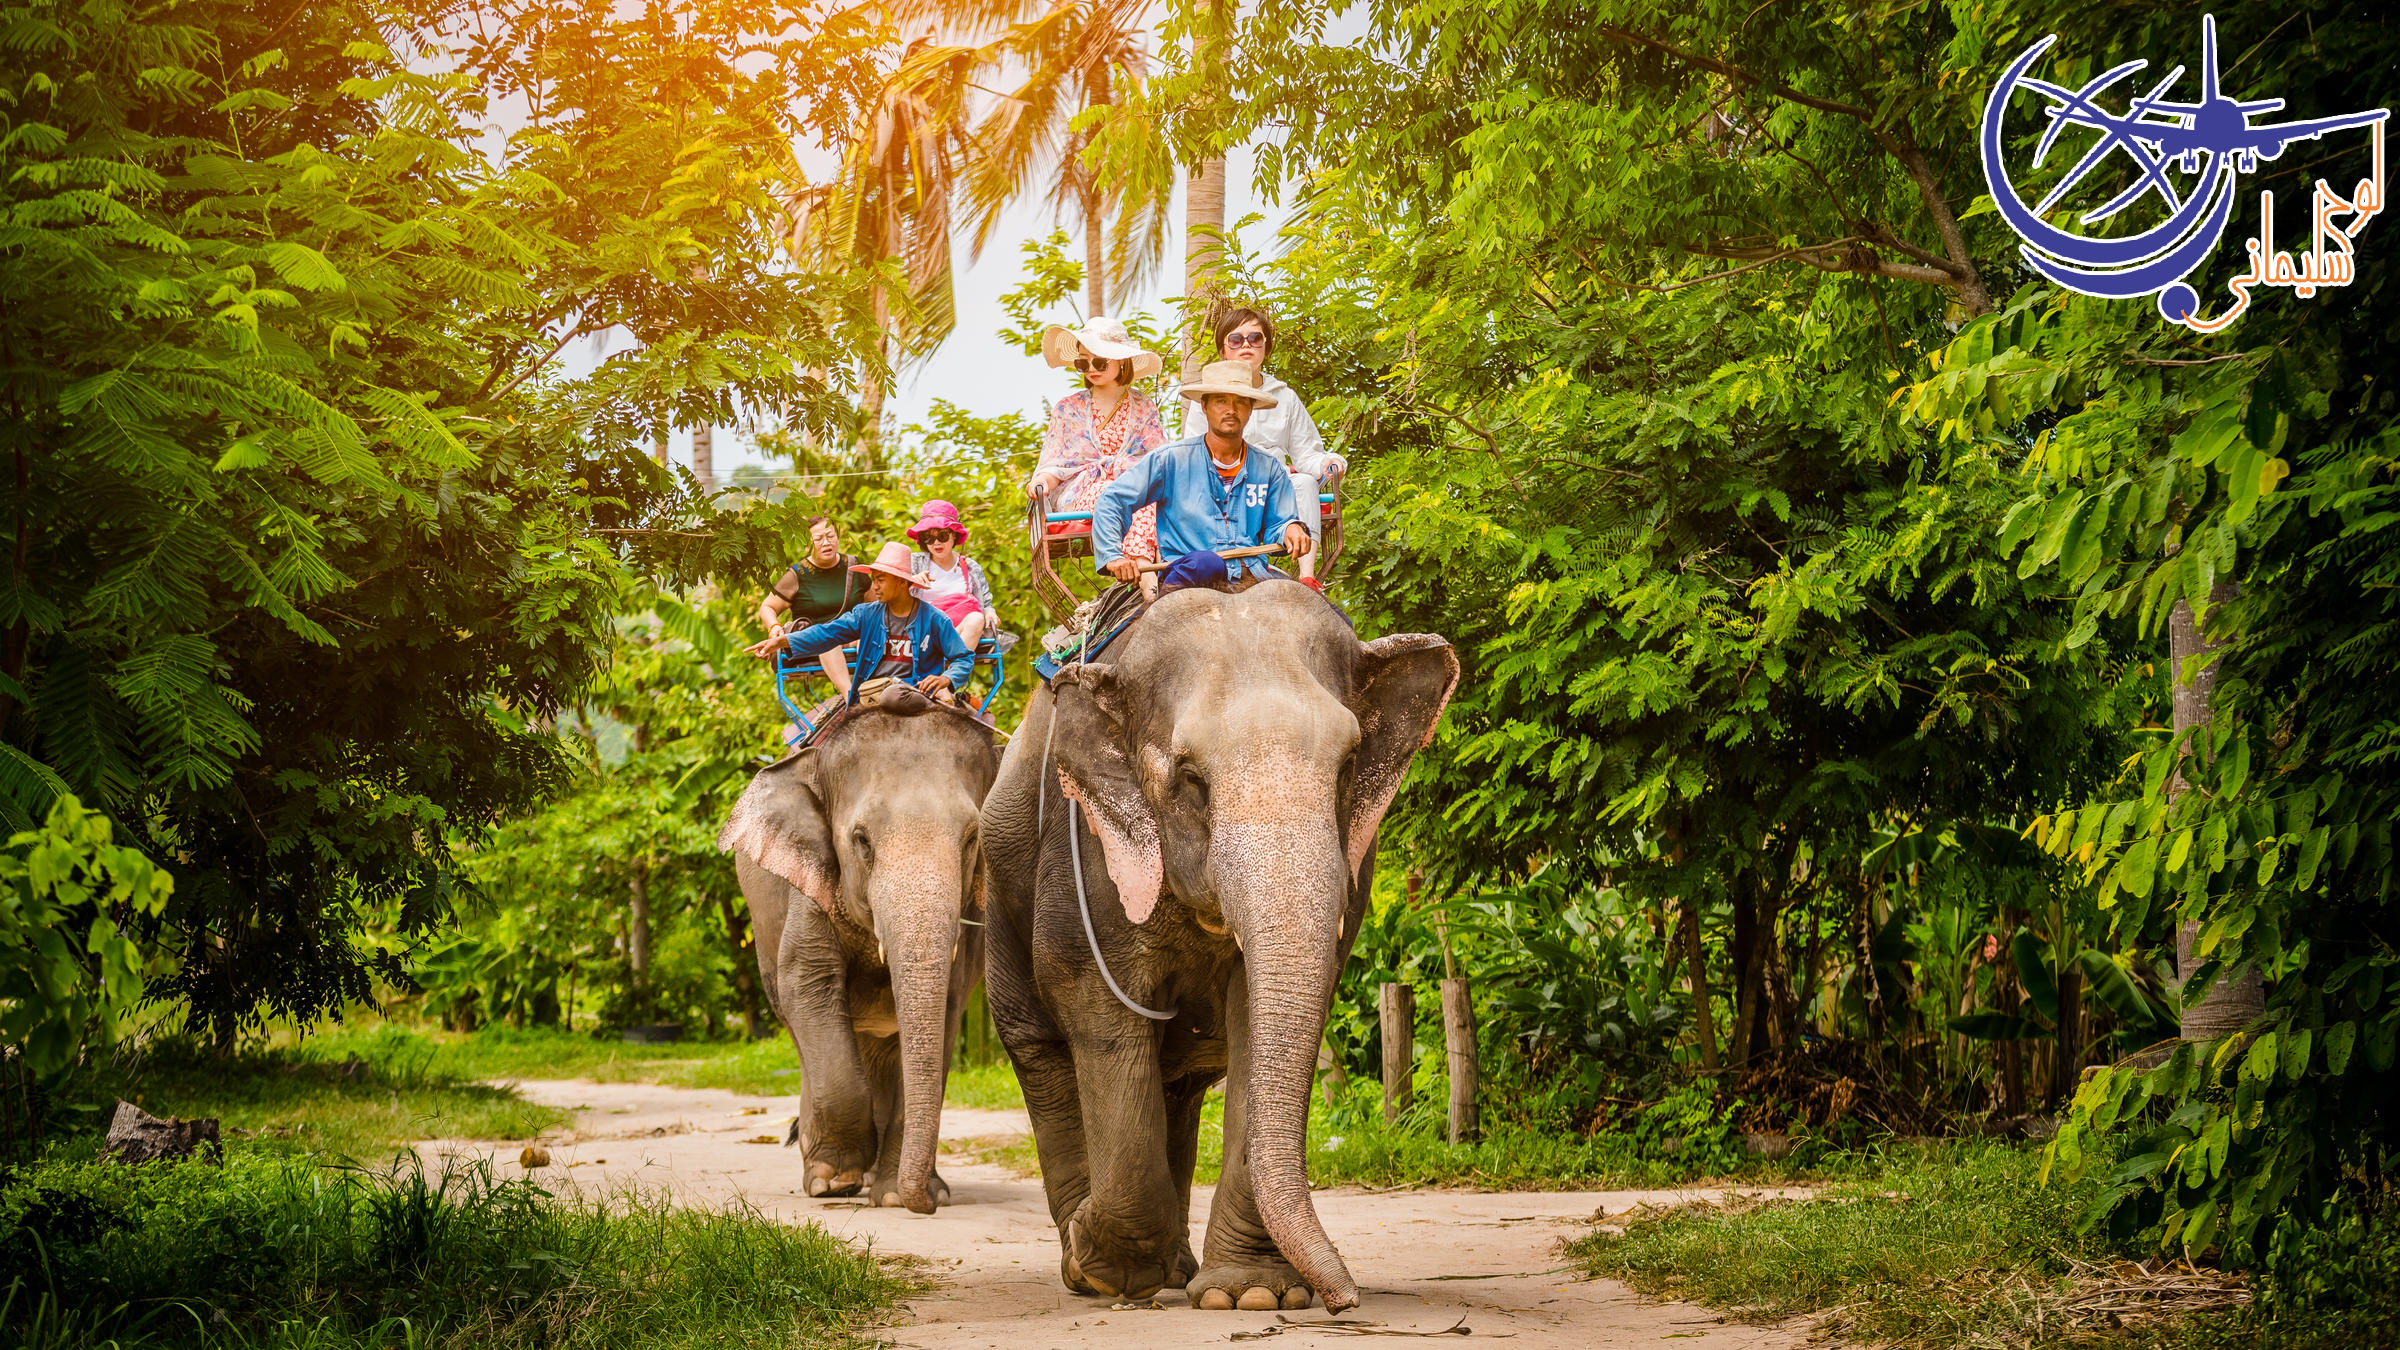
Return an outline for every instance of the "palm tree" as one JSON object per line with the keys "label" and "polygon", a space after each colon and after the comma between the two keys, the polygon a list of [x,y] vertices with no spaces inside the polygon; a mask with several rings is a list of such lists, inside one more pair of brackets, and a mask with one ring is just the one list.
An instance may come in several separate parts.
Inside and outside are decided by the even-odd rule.
{"label": "palm tree", "polygon": [[[986,52],[988,59],[1021,67],[1025,76],[1015,89],[999,94],[974,133],[975,156],[967,187],[975,228],[971,248],[978,257],[1007,205],[1041,183],[1055,208],[1074,207],[1084,232],[1087,314],[1107,313],[1112,279],[1120,301],[1162,246],[1166,204],[1156,192],[1132,196],[1085,161],[1097,129],[1073,125],[1089,110],[1110,107],[1124,87],[1138,84],[1147,76],[1147,0],[973,0],[943,7],[944,16],[972,31],[1004,33]],[[1110,216],[1129,205],[1132,211],[1119,219],[1113,266],[1108,239]]]}
{"label": "palm tree", "polygon": [[908,43],[875,100],[865,106],[835,182],[805,192],[792,203],[794,251],[840,266],[853,262],[897,266],[906,297],[896,324],[891,294],[881,282],[872,289],[879,352],[861,375],[862,453],[871,468],[878,463],[886,374],[893,359],[931,351],[956,325],[950,247],[952,207],[969,150],[964,101],[973,69],[987,57],[978,49],[938,44],[930,31]]}
{"label": "palm tree", "polygon": [[[1222,241],[1225,224],[1225,159],[1217,152],[1190,166],[1186,172],[1185,252],[1185,295],[1198,303],[1203,322],[1217,291],[1213,273],[1222,260]],[[1228,16],[1223,0],[1200,0],[1195,5],[1195,24],[1190,38],[1193,69],[1200,81],[1204,98],[1213,98],[1221,83],[1226,34],[1223,23]],[[1197,344],[1196,334],[1187,334],[1183,346],[1182,379],[1195,376],[1193,352]]]}

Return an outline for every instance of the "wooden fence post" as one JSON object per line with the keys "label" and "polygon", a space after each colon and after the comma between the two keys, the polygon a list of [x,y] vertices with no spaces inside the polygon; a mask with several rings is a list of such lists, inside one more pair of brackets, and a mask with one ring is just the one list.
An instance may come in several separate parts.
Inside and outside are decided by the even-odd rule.
{"label": "wooden fence post", "polygon": [[1448,1140],[1453,1146],[1479,1137],[1477,1098],[1479,1082],[1475,1020],[1469,981],[1464,976],[1442,980],[1441,994],[1450,1085],[1448,1107]]}
{"label": "wooden fence post", "polygon": [[1386,1122],[1393,1122],[1413,1099],[1413,1050],[1414,995],[1410,986],[1400,983],[1383,983],[1378,990],[1382,1049],[1383,1115]]}

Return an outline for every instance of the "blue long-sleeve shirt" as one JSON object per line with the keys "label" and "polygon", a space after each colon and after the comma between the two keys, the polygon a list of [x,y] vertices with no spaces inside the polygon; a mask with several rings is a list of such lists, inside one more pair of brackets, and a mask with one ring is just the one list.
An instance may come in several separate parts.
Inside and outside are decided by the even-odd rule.
{"label": "blue long-sleeve shirt", "polygon": [[880,602],[865,602],[830,620],[787,634],[787,647],[798,656],[816,656],[856,641],[860,650],[859,680],[853,682],[848,701],[855,703],[858,683],[873,675],[885,659],[904,659],[909,663],[905,678],[911,685],[935,674],[946,676],[955,691],[965,689],[975,658],[950,620],[932,605],[921,600],[913,607],[903,636],[889,636],[889,609]]}
{"label": "blue long-sleeve shirt", "polygon": [[[1204,437],[1195,435],[1137,458],[1101,492],[1092,509],[1092,538],[1096,565],[1101,571],[1122,555],[1123,535],[1133,512],[1146,504],[1158,504],[1158,531],[1162,560],[1190,553],[1281,542],[1285,528],[1299,520],[1288,471],[1274,455],[1249,446],[1242,472],[1229,486],[1211,464]],[[1269,569],[1262,559],[1228,559],[1229,573],[1265,575]]]}

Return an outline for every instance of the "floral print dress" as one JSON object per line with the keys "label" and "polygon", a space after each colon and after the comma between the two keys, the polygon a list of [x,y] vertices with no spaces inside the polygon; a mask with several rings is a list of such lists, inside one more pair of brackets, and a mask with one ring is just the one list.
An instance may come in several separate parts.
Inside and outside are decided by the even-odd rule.
{"label": "floral print dress", "polygon": [[[1052,513],[1089,512],[1101,491],[1136,458],[1160,447],[1167,440],[1158,408],[1148,396],[1130,391],[1106,420],[1095,424],[1089,390],[1071,394],[1056,404],[1043,439],[1038,471],[1057,475],[1060,483],[1051,495]],[[1133,514],[1124,541],[1124,555],[1147,560],[1157,560],[1156,506],[1148,506]],[[1069,533],[1070,525],[1050,525],[1052,534]]]}

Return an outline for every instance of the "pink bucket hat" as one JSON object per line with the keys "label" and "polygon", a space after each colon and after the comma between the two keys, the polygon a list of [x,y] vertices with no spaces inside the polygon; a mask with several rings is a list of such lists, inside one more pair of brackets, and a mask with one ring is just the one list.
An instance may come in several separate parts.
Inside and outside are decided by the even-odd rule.
{"label": "pink bucket hat", "polygon": [[955,506],[947,500],[934,499],[927,502],[921,507],[919,520],[905,532],[911,541],[916,541],[921,532],[931,529],[947,529],[956,534],[961,545],[969,535]]}

